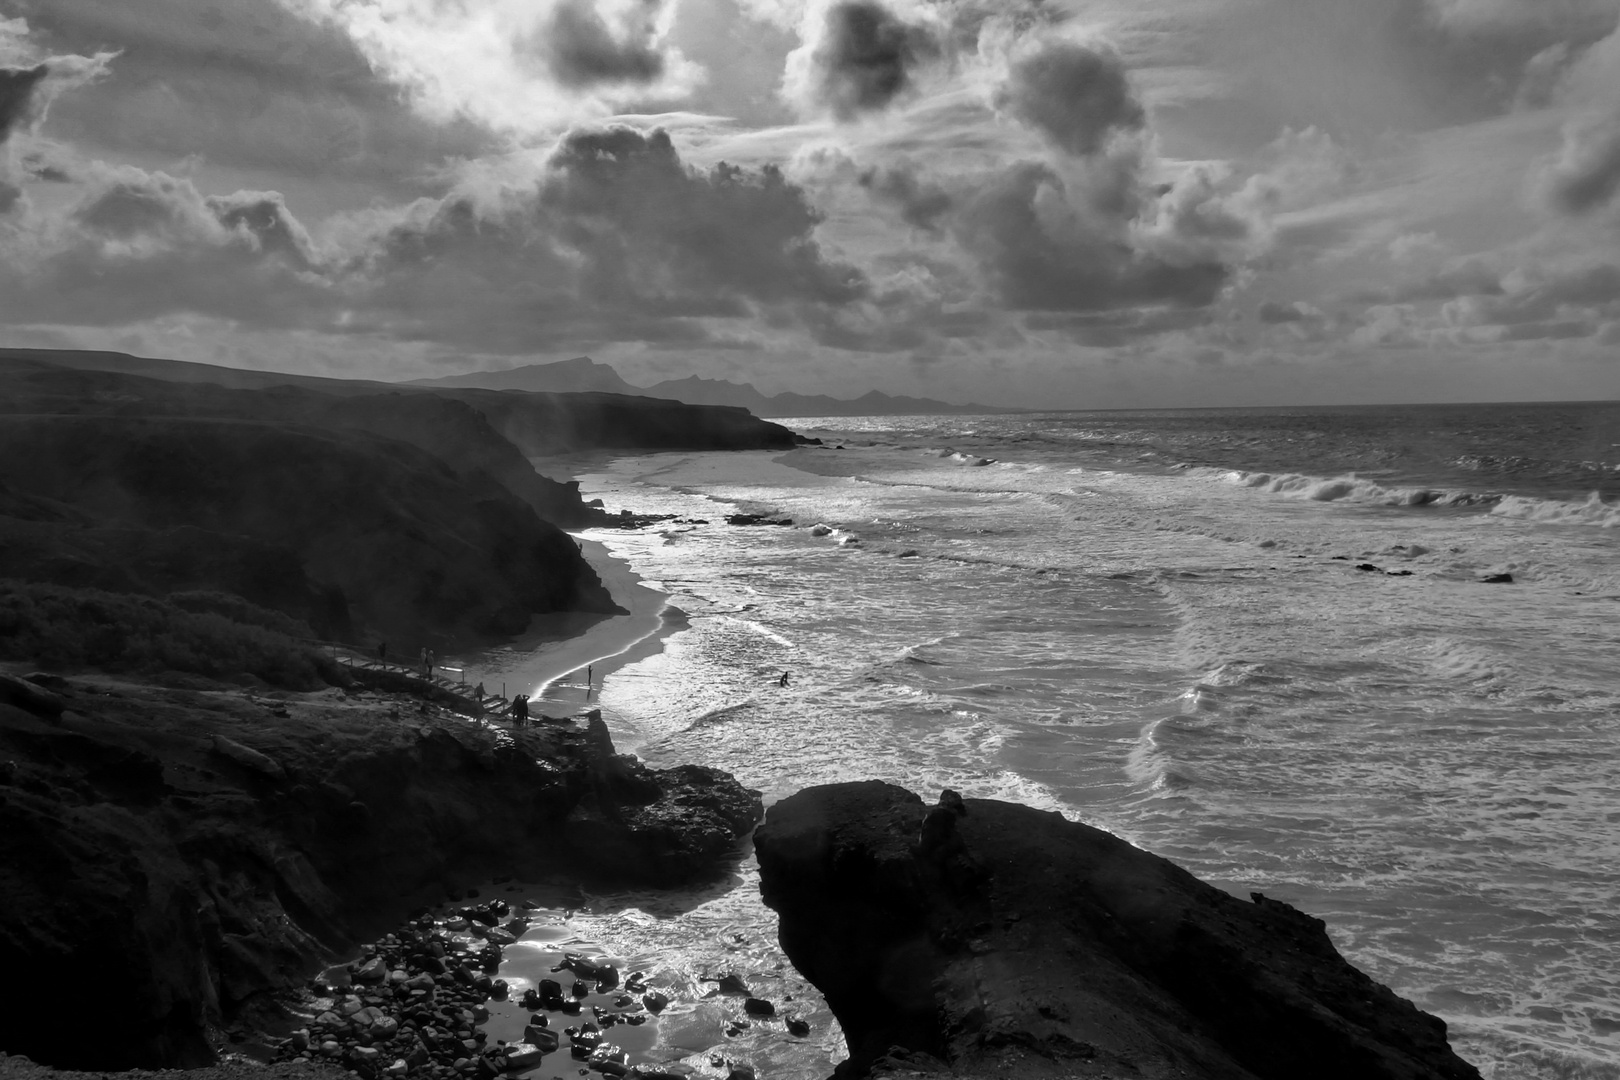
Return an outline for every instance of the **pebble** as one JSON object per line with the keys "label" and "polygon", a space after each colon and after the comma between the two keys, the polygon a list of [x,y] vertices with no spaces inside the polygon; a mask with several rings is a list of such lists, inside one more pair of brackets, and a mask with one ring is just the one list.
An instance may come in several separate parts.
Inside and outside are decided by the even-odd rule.
{"label": "pebble", "polygon": [[[277,1049],[277,1061],[329,1059],[364,1080],[491,1080],[541,1066],[544,1055],[558,1052],[563,1041],[540,1008],[579,1017],[585,996],[612,994],[612,1009],[592,1005],[596,1019],[566,1030],[570,1054],[592,1072],[635,1080],[690,1080],[696,1071],[676,1062],[629,1067],[626,1051],[604,1040],[603,1028],[644,1023],[673,1003],[669,994],[649,987],[645,972],[625,975],[603,959],[569,954],[558,968],[577,976],[568,990],[555,979],[545,979],[515,997],[531,1012],[520,1043],[485,1046],[486,1033],[478,1027],[490,1019],[489,1001],[507,998],[507,983],[491,977],[499,971],[503,946],[515,943],[528,922],[516,919],[505,928],[495,925],[510,912],[504,901],[494,901],[438,920],[423,914],[395,934],[386,935],[354,962],[329,968],[310,983],[317,996],[334,995],[305,1028],[292,1032]],[[758,1018],[777,1015],[773,1002],[750,996],[743,1003],[744,1013]],[[718,980],[721,993],[747,994],[746,982],[737,974]],[[727,1061],[730,1080],[757,1080],[751,1065]],[[788,1033],[802,1038],[810,1026],[795,1016],[786,1020]],[[751,1026],[740,1017],[728,1025],[732,1036]],[[468,941],[467,928],[481,929],[483,940]]]}

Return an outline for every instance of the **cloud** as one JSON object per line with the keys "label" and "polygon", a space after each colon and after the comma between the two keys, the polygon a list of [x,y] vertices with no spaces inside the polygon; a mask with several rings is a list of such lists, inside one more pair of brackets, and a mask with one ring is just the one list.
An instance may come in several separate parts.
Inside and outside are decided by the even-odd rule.
{"label": "cloud", "polygon": [[1262,302],[1257,310],[1257,316],[1260,322],[1267,324],[1279,324],[1302,321],[1309,317],[1306,312],[1308,306],[1298,302],[1286,305],[1270,300]]}
{"label": "cloud", "polygon": [[552,73],[563,86],[579,89],[605,83],[650,84],[665,75],[666,57],[656,46],[658,2],[644,3],[630,11],[623,34],[616,36],[591,0],[563,0],[553,11],[550,21],[537,35],[530,47],[545,56]]}
{"label": "cloud", "polygon": [[286,213],[277,196],[246,192],[223,198],[204,197],[191,180],[131,167],[104,168],[81,187],[81,195],[57,220],[32,220],[12,241],[0,269],[0,318],[16,322],[111,326],[177,314],[212,315],[250,326],[289,327],[322,322],[334,299],[310,273],[314,254],[302,229]]}
{"label": "cloud", "polygon": [[1447,323],[1456,326],[1500,326],[1509,327],[1579,321],[1583,326],[1602,313],[1620,314],[1620,267],[1606,262],[1534,272],[1522,270],[1503,275],[1497,293],[1467,295],[1447,302],[1440,313]]}
{"label": "cloud", "polygon": [[906,22],[878,0],[834,0],[819,16],[809,15],[811,30],[802,46],[788,57],[783,94],[808,114],[828,113],[843,122],[886,109],[914,88],[917,68],[939,55],[940,47],[933,29],[919,22]]}
{"label": "cloud", "polygon": [[1047,39],[1012,59],[1005,79],[995,91],[993,101],[997,110],[1035,129],[1066,153],[1084,157],[1099,152],[1115,132],[1137,132],[1146,125],[1146,112],[1129,84],[1121,58],[1105,48],[1067,39]]}
{"label": "cloud", "polygon": [[941,232],[941,219],[953,209],[956,200],[943,186],[919,176],[918,170],[910,164],[897,164],[886,167],[871,167],[859,173],[857,183],[878,201],[896,208],[905,222],[914,229],[933,234]]}
{"label": "cloud", "polygon": [[1592,115],[1565,125],[1562,153],[1542,171],[1540,182],[1541,191],[1547,204],[1556,211],[1571,215],[1584,215],[1608,205],[1620,191],[1620,109],[1612,113]]}
{"label": "cloud", "polygon": [[44,63],[28,68],[0,68],[0,144],[6,143],[13,131],[28,120],[33,109],[36,89],[44,79],[49,69]]}
{"label": "cloud", "polygon": [[1428,6],[1434,19],[1442,28],[1455,33],[1470,35],[1522,36],[1530,34],[1552,34],[1564,37],[1599,36],[1613,29],[1620,10],[1612,0],[1428,0]]}
{"label": "cloud", "polygon": [[718,323],[756,317],[785,326],[831,325],[822,310],[860,304],[870,287],[860,270],[829,257],[813,236],[821,217],[802,191],[773,166],[747,170],[722,163],[704,172],[685,165],[666,133],[615,126],[573,131],[558,144],[537,181],[491,193],[458,192],[437,201],[424,200],[348,246],[355,251],[352,306],[371,321],[356,326],[415,340],[435,340],[497,352],[532,352],[545,347],[584,347],[607,341],[704,343]]}
{"label": "cloud", "polygon": [[1004,304],[1020,311],[1100,311],[1125,307],[1159,305],[1194,307],[1210,304],[1230,277],[1227,266],[1212,260],[1179,264],[1154,253],[1133,248],[1127,238],[1074,202],[1072,189],[1056,171],[1043,163],[1024,162],[1010,168],[975,194],[954,223],[956,239],[979,263]]}
{"label": "cloud", "polygon": [[[111,46],[119,52],[79,58],[80,62],[113,60],[104,78],[69,95],[58,94],[48,122],[51,137],[77,148],[77,156],[121,160],[177,159],[195,155],[209,166],[258,172],[266,185],[294,176],[326,181],[364,181],[387,198],[424,191],[424,174],[450,160],[474,157],[503,147],[496,134],[463,116],[449,115],[440,122],[419,116],[399,87],[378,71],[339,25],[297,15],[276,0],[212,0],[203,8],[193,0],[51,0],[34,8],[33,25],[40,39],[85,51]],[[52,59],[53,78],[60,74],[58,59]]]}
{"label": "cloud", "polygon": [[464,116],[494,130],[530,137],[550,136],[588,118],[605,116],[626,107],[680,100],[702,81],[704,72],[665,41],[673,9],[660,0],[480,0],[472,18],[466,4],[436,0],[279,0],[314,23],[338,28],[376,71],[406,91],[420,114],[443,124]]}

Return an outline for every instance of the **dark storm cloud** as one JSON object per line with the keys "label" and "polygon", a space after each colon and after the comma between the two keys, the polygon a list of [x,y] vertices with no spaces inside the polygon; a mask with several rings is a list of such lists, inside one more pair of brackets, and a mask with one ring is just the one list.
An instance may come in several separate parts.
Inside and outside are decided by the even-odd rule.
{"label": "dark storm cloud", "polygon": [[405,336],[436,337],[493,351],[525,351],[546,345],[628,340],[702,342],[709,333],[697,319],[762,315],[769,321],[806,326],[817,309],[860,301],[870,289],[860,270],[827,258],[812,234],[821,219],[801,189],[772,166],[753,171],[722,163],[704,172],[687,167],[664,132],[611,127],[572,132],[559,144],[538,184],[486,207],[467,197],[450,198],[387,230],[366,268],[366,306]]}
{"label": "dark storm cloud", "polygon": [[1139,131],[1146,123],[1146,113],[1129,85],[1124,67],[1118,56],[1077,42],[1059,39],[1047,41],[1012,62],[1004,82],[995,91],[994,104],[999,111],[1031,127],[1069,154],[1084,156],[1098,153],[1116,131]]}
{"label": "dark storm cloud", "polygon": [[857,182],[879,202],[895,207],[904,221],[912,227],[930,233],[938,233],[941,229],[941,219],[952,210],[955,202],[951,194],[938,184],[920,177],[916,168],[904,164],[887,167],[872,167],[858,173]]}
{"label": "dark storm cloud", "polygon": [[1099,311],[1125,307],[1157,305],[1195,307],[1210,304],[1228,280],[1229,268],[1213,258],[1177,264],[1133,245],[1070,209],[1064,182],[1048,165],[1024,161],[979,191],[954,222],[957,241],[978,261],[1004,304],[1013,309],[1039,311]]}
{"label": "dark storm cloud", "polygon": [[657,2],[645,3],[635,25],[628,27],[624,41],[616,37],[590,0],[563,0],[530,48],[543,56],[549,69],[561,84],[573,88],[585,88],[604,83],[651,83],[662,77],[666,67],[665,57],[653,44],[653,21],[658,9]]}
{"label": "dark storm cloud", "polygon": [[419,117],[399,89],[377,73],[341,28],[297,16],[281,3],[250,0],[51,0],[28,9],[29,27],[45,48],[65,50],[119,49],[112,77],[62,96],[51,106],[51,135],[101,154],[203,155],[213,165],[371,182],[395,192],[421,190],[420,174],[447,159],[475,157],[501,146],[495,135],[463,119],[437,124]]}
{"label": "dark storm cloud", "polygon": [[940,51],[929,29],[905,22],[876,0],[841,0],[827,9],[821,35],[810,56],[810,92],[818,105],[830,110],[836,117],[846,120],[886,108],[913,86],[913,71]]}
{"label": "dark storm cloud", "polygon": [[28,68],[0,68],[0,144],[4,144],[15,129],[28,119],[32,111],[36,89],[49,72],[46,64],[41,64]]}
{"label": "dark storm cloud", "polygon": [[1620,109],[1606,115],[1591,117],[1566,127],[1564,138],[1564,147],[1559,159],[1546,170],[1542,178],[1542,190],[1550,206],[1559,212],[1571,215],[1583,215],[1600,209],[1612,203],[1620,192]]}

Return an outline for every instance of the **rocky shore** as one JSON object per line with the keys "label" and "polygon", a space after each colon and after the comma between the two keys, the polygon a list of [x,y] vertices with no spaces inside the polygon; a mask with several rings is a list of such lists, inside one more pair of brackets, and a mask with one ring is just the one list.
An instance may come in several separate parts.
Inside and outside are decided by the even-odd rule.
{"label": "rocky shore", "polygon": [[[759,797],[717,771],[691,765],[657,772],[616,751],[601,720],[588,717],[504,731],[396,694],[337,688],[310,694],[201,685],[187,690],[102,675],[23,679],[40,693],[0,695],[0,966],[26,993],[0,1013],[0,1047],[55,1066],[100,1069],[206,1064],[233,1029],[248,1030],[278,1015],[277,996],[301,986],[311,973],[469,883],[509,874],[666,885],[700,879],[725,865],[760,814]],[[94,1002],[94,1021],[71,1002]]]}
{"label": "rocky shore", "polygon": [[1443,1024],[1350,965],[1335,950],[1321,921],[1259,893],[1242,901],[1101,830],[1027,807],[945,793],[933,808],[905,789],[874,781],[809,788],[774,805],[755,835],[764,901],[781,915],[780,942],[794,965],[824,993],[848,1040],[850,1057],[838,1070],[843,1077],[868,1074],[1235,1080],[1476,1080],[1479,1072],[1451,1051]]}

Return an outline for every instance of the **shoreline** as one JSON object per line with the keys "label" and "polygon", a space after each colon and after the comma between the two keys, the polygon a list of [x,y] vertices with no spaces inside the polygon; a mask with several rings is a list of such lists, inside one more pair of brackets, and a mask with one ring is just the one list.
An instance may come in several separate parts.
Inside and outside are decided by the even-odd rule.
{"label": "shoreline", "polygon": [[[621,668],[660,651],[665,637],[687,625],[685,613],[668,603],[670,594],[646,584],[631,568],[628,561],[614,554],[604,541],[588,537],[592,529],[569,532],[609,595],[627,614],[602,617],[570,613],[536,617],[528,633],[507,644],[469,656],[456,658],[468,684],[482,683],[487,694],[502,694],[509,703],[517,694],[528,694],[531,702],[585,708],[594,706],[607,677]],[[530,459],[537,472],[552,477],[567,475],[572,479],[612,459],[605,454],[587,454],[564,458]]]}

